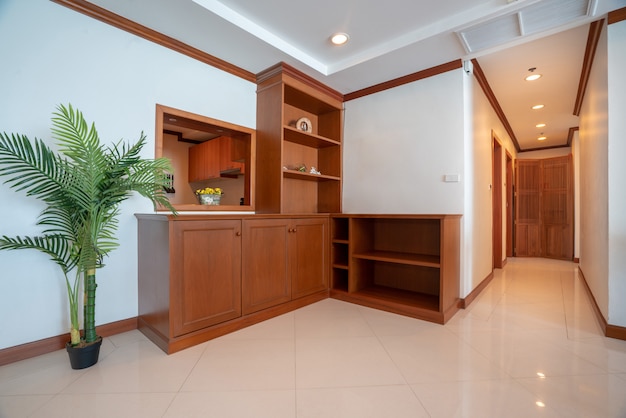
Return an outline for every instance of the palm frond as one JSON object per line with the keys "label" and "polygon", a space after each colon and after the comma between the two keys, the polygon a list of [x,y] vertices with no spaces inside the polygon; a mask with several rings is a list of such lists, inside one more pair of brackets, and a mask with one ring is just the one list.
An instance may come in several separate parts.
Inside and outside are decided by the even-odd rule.
{"label": "palm frond", "polygon": [[2,236],[0,239],[0,250],[34,249],[42,252],[46,254],[58,265],[59,265],[65,274],[75,268],[76,262],[71,255],[72,245],[64,236],[58,235],[45,235],[43,236],[31,237],[27,236],[23,237],[14,237]]}

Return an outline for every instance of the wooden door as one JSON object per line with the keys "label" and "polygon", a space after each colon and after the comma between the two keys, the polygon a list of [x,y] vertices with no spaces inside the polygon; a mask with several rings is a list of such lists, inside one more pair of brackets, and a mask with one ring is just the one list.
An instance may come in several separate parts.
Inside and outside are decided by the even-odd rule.
{"label": "wooden door", "polygon": [[291,282],[288,264],[289,228],[289,219],[245,219],[243,223],[243,237],[242,292],[243,314],[249,314],[291,300]]}
{"label": "wooden door", "polygon": [[329,251],[328,240],[328,218],[309,218],[307,219],[293,219],[290,229],[290,271],[292,279],[292,299],[302,297],[328,288]]}
{"label": "wooden door", "polygon": [[542,160],[542,202],[541,206],[542,230],[542,244],[544,257],[571,260],[573,256],[573,196],[571,155],[569,156],[553,158]]}
{"label": "wooden door", "polygon": [[211,220],[209,221],[183,221],[174,223],[174,232],[172,264],[172,281],[171,310],[173,335],[178,336],[241,316],[241,220]]}
{"label": "wooden door", "polygon": [[541,256],[541,241],[540,237],[541,223],[541,212],[540,208],[541,196],[541,164],[539,160],[517,160],[516,169],[516,204],[515,209],[516,215],[515,230],[515,256]]}

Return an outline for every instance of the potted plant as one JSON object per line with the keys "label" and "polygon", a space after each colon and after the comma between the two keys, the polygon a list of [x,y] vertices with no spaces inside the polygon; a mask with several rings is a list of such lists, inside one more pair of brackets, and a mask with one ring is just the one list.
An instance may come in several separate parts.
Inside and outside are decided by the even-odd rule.
{"label": "potted plant", "polygon": [[[0,133],[0,175],[10,187],[39,199],[46,205],[36,223],[44,228],[40,236],[0,237],[0,249],[36,249],[46,254],[62,269],[68,294],[71,328],[67,348],[73,368],[86,368],[96,363],[102,339],[95,332],[96,269],[103,267],[103,259],[119,245],[116,233],[118,225],[119,204],[135,192],[175,212],[168,200],[164,188],[168,184],[167,173],[171,171],[170,161],[164,158],[143,160],[139,153],[147,141],[144,133],[135,144],[118,143],[106,146],[101,143],[94,124],[88,125],[80,111],[70,106],[59,105],[52,118],[52,135],[58,141],[59,151],[55,152],[40,139],[30,140],[24,135]],[[80,334],[79,311],[82,302],[83,309],[84,335]],[[87,353],[88,359],[74,361],[73,355]],[[84,294],[81,302],[81,287]]]}

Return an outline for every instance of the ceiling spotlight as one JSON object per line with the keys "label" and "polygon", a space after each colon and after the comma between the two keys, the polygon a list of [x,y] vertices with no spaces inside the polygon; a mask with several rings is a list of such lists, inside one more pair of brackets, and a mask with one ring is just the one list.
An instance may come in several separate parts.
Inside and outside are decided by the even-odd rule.
{"label": "ceiling spotlight", "polygon": [[543,136],[539,136],[537,139],[537,140],[542,141],[546,139],[547,137],[542,135]]}
{"label": "ceiling spotlight", "polygon": [[525,78],[526,81],[533,81],[538,79],[542,77],[542,75],[540,74],[534,74],[534,72],[536,69],[536,67],[532,67],[527,70],[531,73],[531,74],[526,77]]}
{"label": "ceiling spotlight", "polygon": [[348,42],[349,38],[348,34],[344,33],[337,33],[331,36],[331,42],[335,45],[343,45]]}
{"label": "ceiling spotlight", "polygon": [[532,109],[535,110],[541,109],[545,106],[543,104],[540,104],[532,106]]}
{"label": "ceiling spotlight", "polygon": [[544,123],[540,123],[536,125],[537,128],[541,128],[546,126],[546,124]]}

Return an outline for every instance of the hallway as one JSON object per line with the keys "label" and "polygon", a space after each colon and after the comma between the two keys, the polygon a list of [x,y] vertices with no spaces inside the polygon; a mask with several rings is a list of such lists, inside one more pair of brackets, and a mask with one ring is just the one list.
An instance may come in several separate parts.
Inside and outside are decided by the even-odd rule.
{"label": "hallway", "polygon": [[0,417],[109,417],[251,417],[255,418],[310,417],[364,418],[443,417],[626,417],[626,341],[603,338],[574,263],[546,259],[510,258],[504,270],[496,270],[494,279],[468,309],[461,311],[443,326],[329,299],[169,356],[136,331],[105,338],[99,363],[88,370],[71,371],[66,352],[60,351],[0,367]]}

